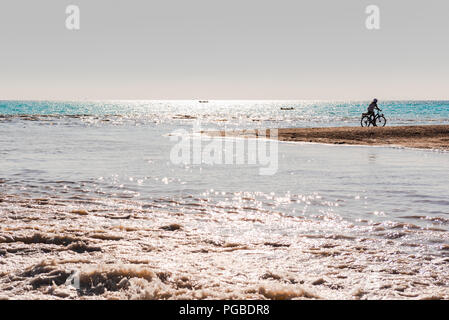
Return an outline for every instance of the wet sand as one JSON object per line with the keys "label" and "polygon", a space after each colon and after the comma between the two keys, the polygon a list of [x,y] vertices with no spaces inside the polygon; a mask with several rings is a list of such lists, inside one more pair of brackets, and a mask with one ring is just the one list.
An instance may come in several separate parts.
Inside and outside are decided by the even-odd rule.
{"label": "wet sand", "polygon": [[[185,214],[167,212],[127,200],[67,200],[55,198],[33,199],[4,195],[0,202],[0,299],[385,299],[449,299],[449,279],[448,234],[439,228],[424,228],[404,223],[367,223],[363,228],[326,216],[317,216],[313,219],[247,210],[234,212]],[[73,274],[78,274],[79,289],[65,283]],[[259,231],[268,229],[285,230],[285,234]],[[421,236],[431,240],[432,248],[420,240]],[[232,229],[232,235],[223,231]]]}
{"label": "wet sand", "polygon": [[[414,148],[429,149],[449,150],[449,125],[425,125],[423,126],[413,126],[371,127],[367,128],[357,127],[341,127],[319,128],[282,128],[278,129],[278,139],[282,141],[292,141],[334,144],[365,145],[390,145]],[[249,137],[260,136],[252,130],[243,130],[245,131],[208,132],[208,134],[215,136],[244,136]]]}

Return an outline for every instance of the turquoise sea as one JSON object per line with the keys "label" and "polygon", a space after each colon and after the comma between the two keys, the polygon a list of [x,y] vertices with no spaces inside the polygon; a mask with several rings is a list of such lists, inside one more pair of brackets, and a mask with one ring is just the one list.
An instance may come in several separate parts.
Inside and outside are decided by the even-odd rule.
{"label": "turquoise sea", "polygon": [[[209,101],[209,103],[200,103],[196,101],[90,101],[83,102],[26,101],[0,101],[0,116],[3,120],[15,115],[52,115],[56,117],[75,115],[98,116],[111,116],[143,122],[148,121],[173,123],[175,119],[186,115],[197,118],[204,122],[225,121],[231,126],[240,125],[246,127],[257,121],[257,125],[269,126],[273,125],[299,127],[326,126],[357,125],[361,113],[366,111],[369,101]],[[396,125],[445,123],[449,122],[449,101],[379,101],[379,105],[387,117],[389,125]],[[293,108],[293,110],[281,110],[281,108]]]}

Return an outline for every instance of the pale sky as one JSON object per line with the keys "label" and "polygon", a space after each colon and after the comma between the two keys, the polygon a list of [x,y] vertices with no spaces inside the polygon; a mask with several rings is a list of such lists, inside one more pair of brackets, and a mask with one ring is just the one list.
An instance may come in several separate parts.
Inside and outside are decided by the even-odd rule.
{"label": "pale sky", "polygon": [[[0,0],[0,99],[52,99],[61,100],[94,99],[372,99],[448,99],[449,79],[449,1],[445,0],[326,0],[270,0],[114,0]],[[65,7],[70,4],[78,5],[81,12],[81,30],[71,32],[65,28]],[[380,6],[380,30],[370,31],[365,28],[365,8],[371,4]]]}

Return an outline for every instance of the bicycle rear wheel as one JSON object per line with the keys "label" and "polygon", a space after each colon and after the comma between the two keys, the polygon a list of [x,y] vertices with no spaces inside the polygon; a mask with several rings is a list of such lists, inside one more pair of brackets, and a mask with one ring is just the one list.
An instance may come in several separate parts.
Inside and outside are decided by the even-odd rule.
{"label": "bicycle rear wheel", "polygon": [[384,127],[385,126],[387,121],[385,117],[383,116],[381,116],[377,118],[376,121],[376,125],[380,127]]}
{"label": "bicycle rear wheel", "polygon": [[364,127],[369,127],[371,125],[370,116],[363,116],[361,120],[361,126]]}

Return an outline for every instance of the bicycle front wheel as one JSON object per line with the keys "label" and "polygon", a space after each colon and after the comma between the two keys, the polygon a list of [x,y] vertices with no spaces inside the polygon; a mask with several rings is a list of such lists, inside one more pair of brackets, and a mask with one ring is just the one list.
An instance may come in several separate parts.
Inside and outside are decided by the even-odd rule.
{"label": "bicycle front wheel", "polygon": [[381,116],[377,118],[376,121],[376,125],[380,127],[384,127],[385,126],[387,121],[385,117],[383,116]]}

